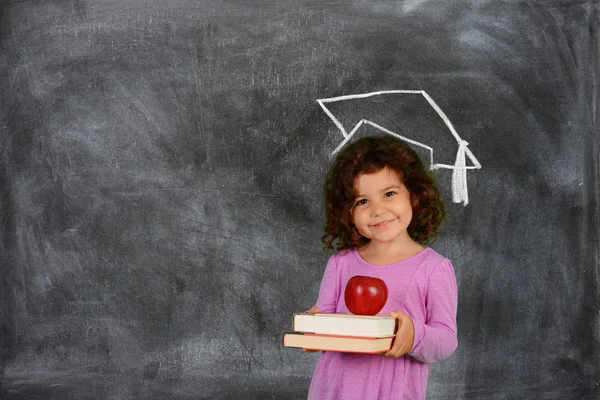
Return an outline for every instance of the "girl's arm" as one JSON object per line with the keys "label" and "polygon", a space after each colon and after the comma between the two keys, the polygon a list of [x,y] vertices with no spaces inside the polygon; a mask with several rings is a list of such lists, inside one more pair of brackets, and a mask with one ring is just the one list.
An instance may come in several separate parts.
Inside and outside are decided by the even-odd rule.
{"label": "girl's arm", "polygon": [[414,328],[414,339],[412,349],[407,353],[419,361],[427,363],[433,363],[449,357],[458,347],[456,319],[457,307],[457,284],[453,268],[449,260],[445,259],[435,269],[429,279],[425,305],[426,311],[426,321],[420,321],[412,317]]}
{"label": "girl's arm", "polygon": [[338,283],[337,264],[334,256],[331,256],[328,261],[320,286],[319,296],[316,305],[320,310],[320,312],[327,313],[335,313],[337,309],[338,291]]}

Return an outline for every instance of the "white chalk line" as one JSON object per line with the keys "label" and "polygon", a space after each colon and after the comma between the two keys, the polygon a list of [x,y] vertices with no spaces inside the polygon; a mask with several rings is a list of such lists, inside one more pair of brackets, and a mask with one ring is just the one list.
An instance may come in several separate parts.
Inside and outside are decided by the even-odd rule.
{"label": "white chalk line", "polygon": [[[459,136],[451,122],[444,112],[424,90],[389,90],[359,94],[348,95],[322,99],[317,100],[320,106],[340,131],[345,138],[332,153],[333,155],[340,151],[354,135],[363,124],[369,125],[385,133],[398,138],[406,142],[423,148],[429,151],[430,155],[430,170],[445,169],[453,169],[452,182],[452,196],[455,203],[462,203],[466,206],[469,201],[467,182],[466,170],[475,169],[481,169],[481,165],[477,159],[468,148],[468,143]],[[433,162],[433,148],[422,143],[408,138],[398,134],[369,120],[362,119],[356,124],[349,134],[341,123],[325,105],[326,103],[365,98],[386,94],[421,94],[442,120],[457,142],[459,146],[454,165],[442,164],[437,164]],[[467,167],[466,162],[467,156],[473,165]]]}

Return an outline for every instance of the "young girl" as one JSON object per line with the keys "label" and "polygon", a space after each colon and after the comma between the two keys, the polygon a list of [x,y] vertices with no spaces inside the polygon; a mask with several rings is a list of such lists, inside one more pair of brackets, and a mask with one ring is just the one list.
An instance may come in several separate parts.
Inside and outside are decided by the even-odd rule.
{"label": "young girl", "polygon": [[325,182],[326,224],[323,239],[326,248],[333,249],[335,240],[338,253],[330,258],[325,270],[317,303],[309,312],[350,313],[344,301],[344,290],[349,279],[357,274],[381,278],[388,286],[388,300],[379,315],[390,315],[398,318],[398,329],[391,350],[383,354],[364,354],[333,352],[322,352],[314,373],[308,395],[308,399],[375,399],[425,399],[429,365],[450,356],[457,347],[456,321],[457,299],[457,285],[451,262],[430,248],[421,247],[434,237],[444,216],[444,206],[432,175],[426,170],[416,153],[403,142],[390,136],[363,138],[346,147],[338,156],[330,169]]}

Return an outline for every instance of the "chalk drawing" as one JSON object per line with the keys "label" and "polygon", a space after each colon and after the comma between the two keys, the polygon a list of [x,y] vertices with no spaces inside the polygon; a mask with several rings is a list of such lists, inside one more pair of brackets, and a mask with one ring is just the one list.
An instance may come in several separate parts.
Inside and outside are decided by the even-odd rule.
{"label": "chalk drawing", "polygon": [[[369,125],[385,133],[396,137],[410,144],[421,147],[429,151],[430,155],[430,165],[432,170],[441,169],[453,169],[452,182],[452,194],[454,203],[462,203],[466,206],[469,201],[467,185],[467,170],[472,169],[481,169],[481,165],[468,147],[468,143],[459,136],[448,117],[428,94],[422,90],[388,90],[368,93],[342,96],[322,99],[318,99],[317,101],[324,111],[342,133],[344,139],[332,153],[333,156],[347,143],[363,124]],[[457,142],[458,148],[455,163],[454,165],[442,164],[434,163],[433,154],[433,148],[417,141],[408,138],[366,119],[362,119],[348,132],[340,122],[327,107],[325,104],[382,95],[408,95],[420,95],[424,97],[428,103],[435,111],[443,121]],[[467,156],[473,165],[466,166],[466,160]]]}

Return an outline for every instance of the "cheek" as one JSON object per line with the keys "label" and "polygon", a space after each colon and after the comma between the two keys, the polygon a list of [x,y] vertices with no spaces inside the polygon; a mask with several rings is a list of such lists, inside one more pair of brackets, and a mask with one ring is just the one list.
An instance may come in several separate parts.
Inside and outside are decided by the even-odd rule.
{"label": "cheek", "polygon": [[361,235],[365,237],[370,238],[371,234],[371,231],[369,227],[367,222],[363,219],[360,219],[356,221],[355,225],[357,230],[360,234]]}
{"label": "cheek", "polygon": [[352,222],[358,227],[360,227],[365,224],[365,213],[360,211],[361,210],[355,210],[352,217]]}
{"label": "cheek", "polygon": [[411,219],[411,221],[414,215],[413,210],[413,209],[410,205],[406,207],[405,211],[405,215]]}

